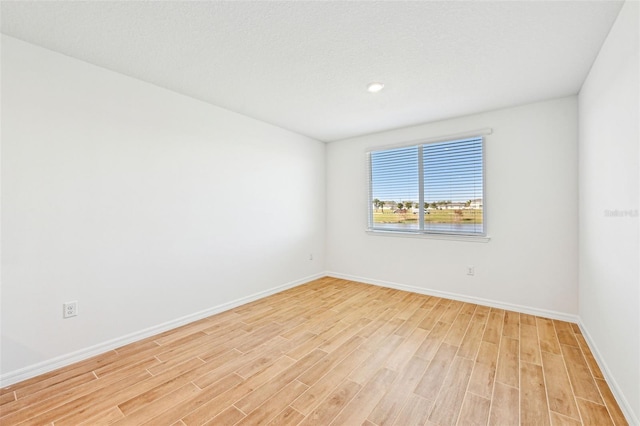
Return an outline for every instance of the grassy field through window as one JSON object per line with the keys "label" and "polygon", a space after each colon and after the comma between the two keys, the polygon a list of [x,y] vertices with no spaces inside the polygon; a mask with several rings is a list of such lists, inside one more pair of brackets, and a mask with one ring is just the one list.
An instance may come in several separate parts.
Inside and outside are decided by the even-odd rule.
{"label": "grassy field through window", "polygon": [[[425,223],[434,223],[457,224],[461,223],[476,224],[482,224],[482,209],[462,209],[460,210],[428,210],[429,213],[425,212]],[[373,223],[418,223],[419,217],[418,213],[407,212],[405,213],[388,210],[382,211],[378,210],[373,212]]]}

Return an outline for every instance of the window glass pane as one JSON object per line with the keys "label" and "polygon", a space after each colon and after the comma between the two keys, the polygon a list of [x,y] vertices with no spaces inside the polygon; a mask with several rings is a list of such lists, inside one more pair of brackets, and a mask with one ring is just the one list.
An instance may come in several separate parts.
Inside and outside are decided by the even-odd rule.
{"label": "window glass pane", "polygon": [[371,153],[371,188],[370,207],[372,211],[372,227],[376,229],[419,230],[418,202],[419,198],[419,164],[418,155],[419,149],[416,145],[412,147],[402,148]]}
{"label": "window glass pane", "polygon": [[466,234],[480,234],[484,233],[483,212],[483,159],[482,138],[436,143],[423,145],[424,193],[425,212],[424,219],[424,230],[428,232],[461,233]]}
{"label": "window glass pane", "polygon": [[440,142],[373,152],[369,153],[370,180],[369,207],[369,225],[371,229],[408,232],[477,235],[485,235],[484,210],[483,137],[477,137],[468,139]]}

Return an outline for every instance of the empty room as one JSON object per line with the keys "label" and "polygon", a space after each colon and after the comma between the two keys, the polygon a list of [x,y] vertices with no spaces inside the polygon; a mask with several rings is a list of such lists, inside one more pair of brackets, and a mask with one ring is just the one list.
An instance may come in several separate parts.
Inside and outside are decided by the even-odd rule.
{"label": "empty room", "polygon": [[640,55],[640,1],[530,1],[0,1],[1,268],[0,425],[21,425],[617,425],[640,425]]}

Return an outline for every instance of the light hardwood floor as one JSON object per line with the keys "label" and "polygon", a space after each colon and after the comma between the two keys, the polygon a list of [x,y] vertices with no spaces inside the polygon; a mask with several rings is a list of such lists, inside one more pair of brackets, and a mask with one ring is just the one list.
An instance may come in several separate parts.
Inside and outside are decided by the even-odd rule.
{"label": "light hardwood floor", "polygon": [[0,391],[0,424],[66,425],[131,424],[166,425],[311,425],[518,425],[588,425],[627,424],[576,324],[331,278],[324,278],[8,387]]}

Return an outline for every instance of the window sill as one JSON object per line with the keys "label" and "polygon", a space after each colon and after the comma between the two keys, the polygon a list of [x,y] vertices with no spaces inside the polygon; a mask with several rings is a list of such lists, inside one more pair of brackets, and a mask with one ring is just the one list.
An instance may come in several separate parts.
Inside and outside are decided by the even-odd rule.
{"label": "window sill", "polygon": [[488,236],[461,235],[430,233],[421,233],[397,231],[375,230],[367,229],[366,233],[370,235],[377,236],[412,238],[420,238],[444,240],[457,241],[462,241],[478,243],[487,243],[492,239]]}

